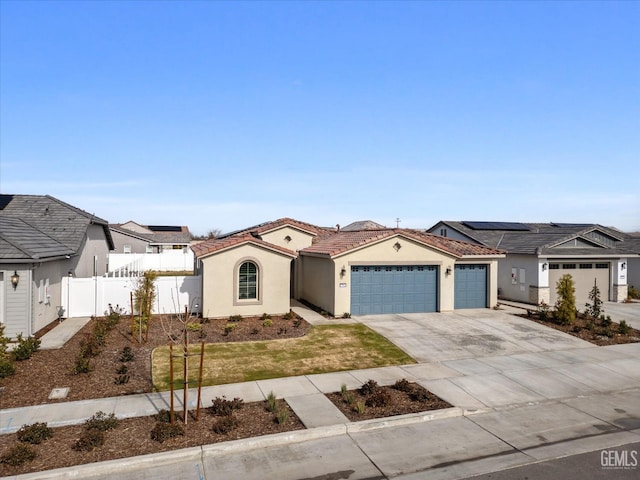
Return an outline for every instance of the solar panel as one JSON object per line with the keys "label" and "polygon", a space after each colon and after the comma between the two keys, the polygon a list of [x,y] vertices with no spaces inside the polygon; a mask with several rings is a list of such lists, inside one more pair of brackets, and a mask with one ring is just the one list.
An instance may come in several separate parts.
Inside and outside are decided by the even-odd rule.
{"label": "solar panel", "polygon": [[518,231],[529,231],[530,229],[527,225],[517,222],[495,222],[473,221],[464,221],[463,224],[468,227],[474,230],[495,230]]}
{"label": "solar panel", "polygon": [[0,195],[0,210],[4,210],[5,207],[10,203],[13,198],[13,195]]}
{"label": "solar panel", "polygon": [[152,225],[148,226],[149,229],[155,232],[181,232],[182,228],[179,226],[150,226]]}
{"label": "solar panel", "polygon": [[589,227],[594,225],[592,224],[571,223],[553,223],[550,225],[557,227],[564,228],[579,227],[584,228]]}

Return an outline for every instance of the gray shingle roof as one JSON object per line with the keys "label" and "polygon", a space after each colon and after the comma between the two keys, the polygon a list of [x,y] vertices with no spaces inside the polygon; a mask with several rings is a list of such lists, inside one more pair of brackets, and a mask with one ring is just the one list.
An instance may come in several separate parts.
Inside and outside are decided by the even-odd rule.
{"label": "gray shingle roof", "polygon": [[65,255],[73,255],[78,253],[83,244],[89,225],[95,224],[103,227],[110,249],[114,248],[107,222],[100,218],[50,196],[28,195],[2,195],[0,197],[0,261],[23,260],[38,260]]}

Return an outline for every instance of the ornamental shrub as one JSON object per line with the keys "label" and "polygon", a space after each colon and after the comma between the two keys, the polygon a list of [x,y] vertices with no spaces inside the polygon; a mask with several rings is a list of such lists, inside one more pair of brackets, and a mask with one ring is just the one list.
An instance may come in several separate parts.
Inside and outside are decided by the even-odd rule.
{"label": "ornamental shrub", "polygon": [[558,281],[556,285],[556,290],[558,298],[556,302],[554,316],[557,322],[562,325],[568,325],[574,322],[576,317],[576,313],[575,284],[570,274],[564,274]]}

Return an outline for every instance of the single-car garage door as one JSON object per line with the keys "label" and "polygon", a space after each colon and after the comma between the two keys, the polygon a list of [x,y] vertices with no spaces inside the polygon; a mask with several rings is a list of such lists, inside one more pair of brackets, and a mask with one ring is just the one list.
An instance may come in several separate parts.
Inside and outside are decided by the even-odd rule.
{"label": "single-car garage door", "polygon": [[559,279],[565,274],[570,274],[574,282],[576,303],[576,307],[581,310],[584,308],[585,303],[592,303],[588,296],[594,285],[594,280],[599,288],[601,301],[609,301],[610,270],[609,272],[609,262],[595,263],[597,262],[558,262],[549,264],[550,305],[554,305],[557,299],[557,294],[556,290]]}
{"label": "single-car garage door", "polygon": [[454,309],[474,308],[487,308],[487,265],[455,265]]}
{"label": "single-car garage door", "polygon": [[438,267],[422,265],[410,266],[397,266],[351,266],[351,314],[356,315],[395,313],[437,312],[438,284]]}

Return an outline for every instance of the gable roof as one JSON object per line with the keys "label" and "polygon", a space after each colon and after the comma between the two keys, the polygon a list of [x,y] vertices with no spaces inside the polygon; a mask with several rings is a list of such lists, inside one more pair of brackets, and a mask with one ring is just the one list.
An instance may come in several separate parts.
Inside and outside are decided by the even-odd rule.
{"label": "gable roof", "polygon": [[313,254],[334,257],[365,246],[396,236],[403,237],[460,258],[468,256],[497,256],[502,255],[506,252],[497,249],[484,246],[438,236],[416,230],[396,228],[392,229],[349,231],[342,230],[333,234],[320,239],[310,246],[301,250],[301,254]]}
{"label": "gable roof", "polygon": [[241,234],[251,234],[260,235],[287,226],[297,229],[315,236],[320,236],[335,231],[335,229],[326,227],[321,227],[308,223],[299,221],[288,217],[284,217],[276,220],[266,222],[243,229],[227,233],[220,236],[217,238],[225,238]]}
{"label": "gable roof", "polygon": [[[624,243],[626,236],[618,230],[596,224],[558,223],[481,222],[457,221],[441,221],[435,225],[445,225],[472,240],[487,246],[506,250],[510,253],[548,255],[556,254],[585,255],[608,255],[633,254],[635,249],[631,242]],[[562,247],[562,244],[569,242],[575,238],[594,246],[594,248],[582,247]]]}
{"label": "gable roof", "polygon": [[363,220],[361,221],[357,221],[350,224],[340,229],[342,231],[349,231],[370,230],[375,230],[386,229],[385,226],[370,220]]}
{"label": "gable roof", "polygon": [[[111,224],[110,227],[113,231],[126,235],[147,241],[151,244],[188,244],[192,241],[192,236],[187,226],[150,225],[142,225],[133,221],[129,221],[123,224]],[[140,227],[136,230],[126,227],[131,224]]]}
{"label": "gable roof", "polygon": [[267,242],[257,238],[250,234],[241,234],[223,238],[217,238],[208,240],[192,245],[191,248],[194,252],[196,258],[202,258],[228,249],[237,247],[246,244],[251,244],[255,246],[289,256],[293,258],[297,257],[297,253],[288,249]]}
{"label": "gable roof", "polygon": [[78,253],[83,244],[90,224],[102,226],[110,251],[115,247],[106,221],[87,212],[48,195],[12,195],[0,194],[0,219],[2,223],[0,230],[0,260],[9,261],[43,260],[64,255],[74,255]]}

